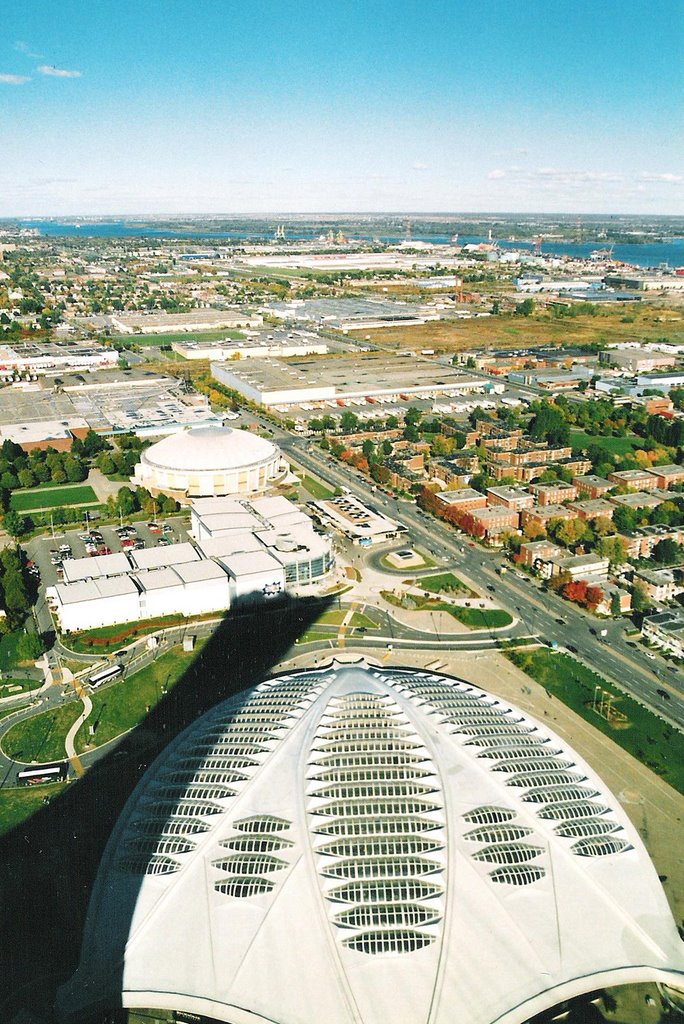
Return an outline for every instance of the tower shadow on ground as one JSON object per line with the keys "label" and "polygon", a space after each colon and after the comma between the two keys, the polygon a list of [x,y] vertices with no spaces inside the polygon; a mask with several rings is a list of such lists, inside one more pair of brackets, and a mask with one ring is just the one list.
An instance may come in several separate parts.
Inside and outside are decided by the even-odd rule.
{"label": "tower shadow on ground", "polygon": [[332,598],[287,599],[275,606],[261,605],[248,612],[226,616],[175,685],[122,742],[36,814],[0,839],[0,1010],[9,1022],[21,1011],[43,1021],[50,1021],[57,988],[76,971],[90,894],[104,849],[125,803],[147,768],[173,739],[208,709],[269,677],[301,635],[331,605]]}

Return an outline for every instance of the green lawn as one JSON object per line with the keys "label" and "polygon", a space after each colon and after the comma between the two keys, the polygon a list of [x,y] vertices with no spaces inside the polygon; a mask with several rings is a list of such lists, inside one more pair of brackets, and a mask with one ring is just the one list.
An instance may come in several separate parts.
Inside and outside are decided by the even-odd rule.
{"label": "green lawn", "polygon": [[13,491],[11,498],[11,507],[14,511],[21,512],[72,505],[90,503],[97,504],[98,499],[91,485],[80,485],[49,487],[32,490]]}
{"label": "green lawn", "polygon": [[18,651],[17,650],[19,641],[23,633],[23,629],[19,629],[1,636],[0,639],[0,671],[5,673],[14,667],[19,663]]}
{"label": "green lawn", "polygon": [[[154,346],[169,345],[175,342],[187,342],[191,341],[208,342],[214,342],[224,340],[243,340],[247,337],[242,331],[222,329],[203,332],[176,332],[149,335],[141,334],[125,335],[120,339],[141,346]],[[125,352],[122,353],[125,359]]]}
{"label": "green lawn", "polygon": [[[662,777],[680,793],[684,793],[684,735],[671,727],[599,675],[568,655],[552,652],[545,648],[531,651],[506,651],[506,657],[589,723]],[[591,708],[596,686],[615,696],[614,707],[628,717],[625,724],[609,723]]]}
{"label": "green lawn", "polygon": [[613,455],[623,456],[643,447],[642,441],[634,435],[622,437],[592,435],[580,430],[571,430],[570,435],[570,442],[573,447],[585,448],[592,444],[603,448],[608,454]]}
{"label": "green lawn", "polygon": [[462,607],[442,604],[437,607],[448,612],[461,623],[473,629],[491,629],[509,626],[513,621],[509,613],[501,609],[485,609]]}
{"label": "green lawn", "polygon": [[26,763],[33,761],[46,762],[65,758],[64,740],[69,729],[84,710],[81,701],[73,701],[54,709],[37,715],[19,722],[8,731],[2,742],[3,752],[10,758]]}
{"label": "green lawn", "polygon": [[[201,649],[205,641],[199,639],[193,652],[184,652],[178,647],[158,658],[139,672],[110,687],[92,694],[93,711],[76,736],[75,746],[78,753],[82,753],[88,744],[100,746],[131,729],[144,719],[149,710],[157,704],[163,695],[163,691],[171,688],[182,675]],[[89,725],[96,725],[96,730],[93,738],[89,734]]]}
{"label": "green lawn", "polygon": [[318,500],[326,500],[333,497],[334,492],[329,488],[318,481],[307,475],[303,475],[301,484],[312,497]]}
{"label": "green lawn", "polygon": [[462,581],[451,572],[448,572],[420,578],[415,581],[415,585],[429,592],[434,593],[468,591],[468,589]]}
{"label": "green lawn", "polygon": [[37,690],[43,685],[43,680],[23,677],[19,677],[3,676],[0,686],[0,698],[3,698],[16,695],[22,692],[31,693],[29,692]]}
{"label": "green lawn", "polygon": [[0,835],[7,833],[37,812],[47,797],[51,800],[62,792],[67,783],[54,783],[49,785],[35,786],[25,786],[14,788],[0,788]]}

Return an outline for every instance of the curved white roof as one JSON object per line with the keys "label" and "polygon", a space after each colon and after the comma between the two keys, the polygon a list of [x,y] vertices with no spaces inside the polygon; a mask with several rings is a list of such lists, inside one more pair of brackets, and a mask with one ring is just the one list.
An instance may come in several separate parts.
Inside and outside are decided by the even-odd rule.
{"label": "curved white roof", "polygon": [[123,812],[105,854],[91,900],[80,969],[60,993],[61,1013],[77,1018],[110,1001],[128,1007],[182,1010],[237,1024],[268,1021],[280,1024],[425,1024],[517,1024],[565,999],[605,986],[650,980],[684,984],[684,955],[662,888],[636,830],[594,771],[548,727],[466,682],[425,671],[335,664],[323,669],[295,672],[270,680],[207,713],[172,743],[143,778]]}
{"label": "curved white roof", "polygon": [[177,471],[214,471],[231,470],[268,461],[277,457],[280,451],[273,443],[251,432],[227,427],[205,426],[192,428],[167,436],[142,453],[141,462],[149,466]]}

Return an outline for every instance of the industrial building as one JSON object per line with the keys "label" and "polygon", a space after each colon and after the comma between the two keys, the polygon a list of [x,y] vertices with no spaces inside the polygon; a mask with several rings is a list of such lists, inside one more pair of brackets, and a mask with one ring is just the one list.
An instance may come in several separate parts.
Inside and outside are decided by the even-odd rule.
{"label": "industrial building", "polygon": [[413,356],[364,353],[350,357],[335,357],[320,359],[281,361],[273,359],[252,362],[248,365],[211,363],[211,372],[216,380],[263,406],[284,406],[315,402],[343,406],[347,400],[359,400],[363,403],[381,397],[400,399],[463,395],[467,393],[504,391],[505,385],[490,378],[469,376],[456,368]]}
{"label": "industrial building", "polygon": [[63,562],[64,581],[46,589],[46,598],[62,632],[72,632],[108,625],[172,615],[192,616],[228,610],[237,603],[262,600],[288,591],[300,593],[325,580],[335,565],[331,537],[315,531],[311,518],[283,497],[236,501],[229,498],[202,499],[192,504],[192,532],[197,544],[187,542],[89,558],[67,559]]}
{"label": "industrial building", "polygon": [[616,986],[653,982],[682,989],[684,950],[659,879],[636,827],[592,767],[547,723],[465,681],[420,669],[335,663],[315,669],[289,671],[217,705],[173,740],[139,782],[114,828],[93,887],[78,970],[58,994],[57,1011],[64,1024],[94,1020],[119,1007],[186,1021],[292,1024],[454,1024],[514,1024],[551,1018],[573,1001]]}
{"label": "industrial building", "polygon": [[10,378],[17,374],[47,374],[62,369],[74,371],[86,371],[116,366],[120,355],[114,348],[67,341],[63,342],[22,341],[9,344],[0,344],[0,378]]}
{"label": "industrial building", "polygon": [[248,431],[216,426],[194,428],[168,436],[144,451],[134,473],[135,482],[155,493],[171,494],[180,500],[197,497],[262,492],[284,481],[289,469],[279,449],[270,441]]}
{"label": "industrial building", "polygon": [[171,347],[174,352],[188,360],[202,360],[225,361],[273,357],[282,358],[303,357],[309,355],[326,355],[330,347],[316,335],[310,332],[300,331],[290,333],[280,330],[269,334],[249,332],[243,340],[225,339],[210,342],[196,339],[172,343]]}

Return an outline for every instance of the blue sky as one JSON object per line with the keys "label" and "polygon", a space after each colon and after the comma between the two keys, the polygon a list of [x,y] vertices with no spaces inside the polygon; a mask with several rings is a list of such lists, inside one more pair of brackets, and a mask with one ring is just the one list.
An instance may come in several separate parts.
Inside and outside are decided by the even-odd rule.
{"label": "blue sky", "polygon": [[677,0],[494,0],[478,4],[449,0],[63,0],[19,4],[0,0],[2,35],[0,42],[0,216],[86,214],[386,211],[528,211],[684,213],[684,2]]}

